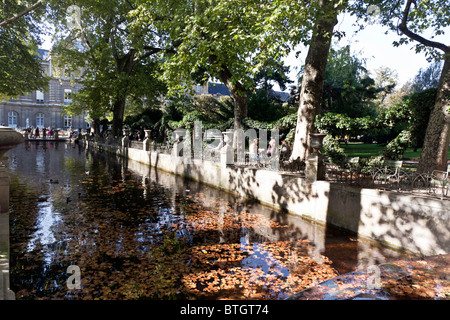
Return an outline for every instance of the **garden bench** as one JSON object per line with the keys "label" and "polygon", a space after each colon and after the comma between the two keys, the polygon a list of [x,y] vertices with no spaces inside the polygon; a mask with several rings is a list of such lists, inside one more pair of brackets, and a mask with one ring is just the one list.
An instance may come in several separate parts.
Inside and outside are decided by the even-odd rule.
{"label": "garden bench", "polygon": [[450,186],[450,164],[447,165],[447,171],[434,170],[430,173],[426,173],[418,174],[415,178],[413,182],[413,188],[418,189],[427,189],[429,194],[436,194],[436,190],[441,190],[442,194],[441,198],[448,195],[448,191]]}
{"label": "garden bench", "polygon": [[373,175],[373,179],[374,183],[379,183],[387,185],[389,184],[393,184],[397,185],[397,189],[409,187],[412,185],[412,181],[411,176],[407,171],[402,170],[403,162],[402,160],[392,160],[386,159],[383,164],[383,168],[376,170]]}
{"label": "garden bench", "polygon": [[353,177],[355,174],[355,179],[357,180],[359,174],[360,168],[359,162],[360,158],[358,157],[352,157],[347,160],[347,158],[345,162],[345,167],[341,170],[340,174],[345,176],[345,180],[349,179],[351,184],[352,180],[353,182]]}
{"label": "garden bench", "polygon": [[442,196],[447,196],[448,194],[449,187],[450,183],[450,164],[448,164],[447,169],[447,171],[435,170],[433,170],[430,176],[430,193],[435,190],[437,189],[441,189],[442,191]]}

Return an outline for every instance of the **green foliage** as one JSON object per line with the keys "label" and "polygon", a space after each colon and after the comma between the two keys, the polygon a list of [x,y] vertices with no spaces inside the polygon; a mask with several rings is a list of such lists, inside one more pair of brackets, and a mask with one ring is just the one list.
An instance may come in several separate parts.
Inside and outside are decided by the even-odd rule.
{"label": "green foliage", "polygon": [[351,52],[349,45],[337,49],[331,48],[327,63],[324,87],[324,107],[327,111],[347,114],[353,117],[362,117],[373,113],[372,109],[374,104],[370,102],[376,97],[375,81],[367,75],[367,70],[365,67],[365,60],[360,58],[355,54]]}
{"label": "green foliage", "polygon": [[373,133],[377,130],[391,130],[400,125],[407,126],[411,133],[411,138],[419,144],[425,132],[427,126],[430,113],[433,107],[436,94],[436,89],[429,89],[405,97],[403,102],[386,109],[375,118],[366,117],[354,118],[344,114],[332,113],[325,113],[317,116],[315,124],[318,129],[324,132],[327,132],[335,136],[342,137],[348,135],[352,136]]}
{"label": "green foliage", "polygon": [[323,143],[323,147],[324,153],[332,163],[334,163],[342,167],[343,166],[345,165],[346,156],[343,148],[340,147],[339,142],[334,139],[332,135],[328,134],[324,139]]}
{"label": "green foliage", "polygon": [[262,121],[269,122],[277,120],[285,115],[283,108],[283,103],[275,97],[267,93],[264,89],[260,89],[249,95],[247,107],[248,107],[248,117],[257,120]]}
{"label": "green foliage", "polygon": [[[40,23],[42,16],[42,10],[38,9],[0,28],[0,100],[6,100],[10,98],[25,94],[37,89],[44,90],[47,88],[49,79],[43,74],[41,66],[41,60],[37,58],[37,48],[41,41],[39,37],[42,30]],[[32,4],[31,1],[4,0],[0,8],[0,23],[15,16]]]}
{"label": "green foliage", "polygon": [[[67,7],[56,2],[52,4],[52,15],[57,31],[56,35],[57,43],[53,49],[55,61],[69,71],[81,70],[81,77],[78,81],[84,86],[78,93],[74,95],[72,104],[65,108],[68,113],[77,114],[87,110],[91,118],[98,119],[113,114],[113,131],[119,135],[122,122],[127,115],[138,115],[141,109],[150,108],[160,104],[158,100],[165,92],[165,85],[159,80],[160,66],[159,59],[154,57],[161,49],[157,47],[164,38],[154,27],[151,21],[144,22],[139,13],[133,12],[134,1],[96,1],[78,0],[70,4],[80,7],[80,15],[78,23],[67,24]],[[142,23],[136,24],[136,19]]]}
{"label": "green foliage", "polygon": [[393,160],[401,160],[403,157],[403,155],[407,148],[411,142],[411,131],[407,130],[404,130],[394,139],[390,142],[389,143],[383,151],[382,154],[383,158]]}
{"label": "green foliage", "polygon": [[368,129],[373,129],[374,121],[368,116],[360,118],[353,118],[345,114],[332,113],[331,112],[317,115],[315,125],[320,131],[329,133],[334,136],[343,137],[347,135],[364,134]]}
{"label": "green foliage", "polygon": [[406,98],[405,103],[410,112],[408,121],[410,126],[411,135],[416,147],[421,147],[423,143],[424,136],[428,125],[431,112],[434,107],[437,92],[437,88],[431,88],[423,91],[414,93]]}
{"label": "green foliage", "polygon": [[311,6],[305,6],[295,1],[244,1],[240,0],[214,1],[199,0],[194,2],[170,1],[166,3],[157,1],[141,1],[135,12],[156,12],[161,19],[159,26],[166,31],[169,38],[173,40],[176,45],[174,50],[164,52],[164,72],[163,77],[167,82],[172,92],[182,94],[186,89],[191,90],[192,79],[196,82],[202,82],[210,78],[217,78],[223,80],[221,76],[225,71],[230,78],[228,85],[234,88],[238,82],[246,89],[252,87],[254,76],[272,68],[273,62],[286,55],[289,48],[288,37],[299,39],[308,32],[299,21],[307,18]]}
{"label": "green foliage", "polygon": [[[392,42],[394,46],[397,46],[414,43],[416,53],[423,52],[429,61],[435,60],[439,60],[443,57],[443,53],[434,47],[425,45],[399,32],[398,28],[403,16],[403,11],[405,7],[405,1],[377,0],[366,0],[364,1],[353,1],[349,6],[349,11],[357,16],[361,28],[366,27],[363,24],[367,22],[370,17],[367,13],[368,6],[377,6],[380,10],[375,18],[381,25],[385,26],[400,36],[400,40]],[[450,8],[447,0],[425,0],[421,1],[414,1],[408,19],[408,26],[410,30],[420,35],[431,34],[431,39],[435,40],[444,34],[446,30],[450,25]]]}
{"label": "green foliage", "polygon": [[287,73],[288,75],[290,67],[285,65],[281,60],[270,59],[266,61],[266,63],[258,73],[256,73],[253,79],[255,88],[262,89],[268,93],[273,87],[272,82],[276,82],[279,86],[282,91],[286,90],[288,84],[295,82],[287,78]]}
{"label": "green foliage", "polygon": [[432,88],[437,88],[439,80],[443,65],[442,61],[438,61],[430,64],[427,68],[421,69],[419,71],[412,81],[413,82],[409,85],[409,89],[413,92],[417,92]]}
{"label": "green foliage", "polygon": [[433,107],[436,95],[436,89],[434,88],[418,92],[405,97],[403,102],[385,110],[375,118],[366,117],[360,118],[352,118],[345,114],[329,113],[321,114],[316,117],[316,126],[320,131],[325,132],[338,137],[353,136],[371,133],[377,134],[376,131],[381,132],[388,130],[391,132],[397,130],[401,131],[388,145],[382,155],[391,159],[397,159],[401,158],[407,146],[414,142],[416,147],[420,147],[427,127],[430,114]]}

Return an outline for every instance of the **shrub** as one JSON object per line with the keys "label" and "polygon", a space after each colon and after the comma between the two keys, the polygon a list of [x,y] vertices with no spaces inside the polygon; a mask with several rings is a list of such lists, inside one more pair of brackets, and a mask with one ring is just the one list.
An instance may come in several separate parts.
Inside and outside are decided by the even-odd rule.
{"label": "shrub", "polygon": [[411,131],[407,130],[403,130],[397,137],[390,142],[389,143],[384,150],[383,149],[382,156],[386,159],[397,160],[401,160],[406,149],[409,145],[411,143],[412,137]]}
{"label": "shrub", "polygon": [[329,134],[326,134],[328,135],[324,138],[323,145],[323,149],[325,153],[328,157],[330,161],[331,162],[342,167],[346,164],[345,163],[346,156],[344,152],[344,149],[340,147],[338,142]]}

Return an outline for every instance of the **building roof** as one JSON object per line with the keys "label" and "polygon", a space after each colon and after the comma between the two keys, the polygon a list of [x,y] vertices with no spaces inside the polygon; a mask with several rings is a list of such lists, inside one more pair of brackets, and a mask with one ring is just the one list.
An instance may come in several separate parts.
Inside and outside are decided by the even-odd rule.
{"label": "building roof", "polygon": [[48,56],[49,52],[49,50],[43,49],[37,49],[37,53],[38,53],[37,57],[42,60],[46,60]]}
{"label": "building roof", "polygon": [[[231,94],[227,87],[223,84],[222,83],[218,83],[208,82],[208,94],[217,95],[225,95],[230,96]],[[290,95],[288,92],[276,91],[271,90],[270,93],[272,95],[283,102],[289,101]]]}
{"label": "building roof", "polygon": [[272,95],[283,102],[287,102],[289,100],[290,96],[291,95],[287,92],[279,91],[273,91],[271,90],[270,94]]}
{"label": "building roof", "polygon": [[209,94],[218,95],[226,95],[230,96],[231,94],[228,89],[224,84],[220,83],[212,83],[208,82],[208,92]]}

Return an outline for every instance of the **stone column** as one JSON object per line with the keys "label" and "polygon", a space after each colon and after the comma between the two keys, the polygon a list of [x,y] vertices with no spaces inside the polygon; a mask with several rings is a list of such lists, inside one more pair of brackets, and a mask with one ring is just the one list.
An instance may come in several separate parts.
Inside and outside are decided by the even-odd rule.
{"label": "stone column", "polygon": [[0,157],[0,214],[7,213],[9,212],[9,183],[10,185],[9,175],[6,169],[5,165],[7,162],[8,157],[4,155]]}
{"label": "stone column", "polygon": [[313,153],[308,156],[308,157],[306,161],[305,174],[307,182],[312,183],[318,180],[324,180],[325,178],[325,165],[323,156],[319,153]]}
{"label": "stone column", "polygon": [[311,146],[315,151],[309,155],[306,160],[305,173],[307,183],[313,183],[318,180],[325,180],[325,163],[324,158],[320,151],[323,144],[323,140],[326,135],[324,134],[314,133],[310,134],[311,138]]}
{"label": "stone column", "polygon": [[128,134],[129,130],[127,129],[123,129],[122,146],[122,148],[129,147],[130,141],[128,137]]}
{"label": "stone column", "polygon": [[220,159],[221,165],[222,167],[226,167],[227,165],[235,163],[234,162],[234,150],[231,144],[233,140],[233,131],[225,131],[227,132],[223,132],[224,136],[224,142],[226,143],[224,147],[221,148],[220,153]]}
{"label": "stone column", "polygon": [[151,130],[145,129],[144,130],[145,134],[143,144],[143,150],[146,151],[150,151],[151,140],[150,139]]}
{"label": "stone column", "polygon": [[25,139],[21,134],[10,128],[0,126],[0,300],[11,300],[15,299],[14,292],[10,291],[9,274],[9,259],[10,255],[9,246],[9,188],[10,184],[9,175],[6,169],[7,157],[3,156],[8,150],[23,142]]}
{"label": "stone column", "polygon": [[[5,166],[0,162],[0,300],[14,300],[15,296],[14,292],[10,290],[9,275],[9,257],[10,259],[9,243],[9,176]],[[0,161],[6,163],[8,157],[3,157]]]}

